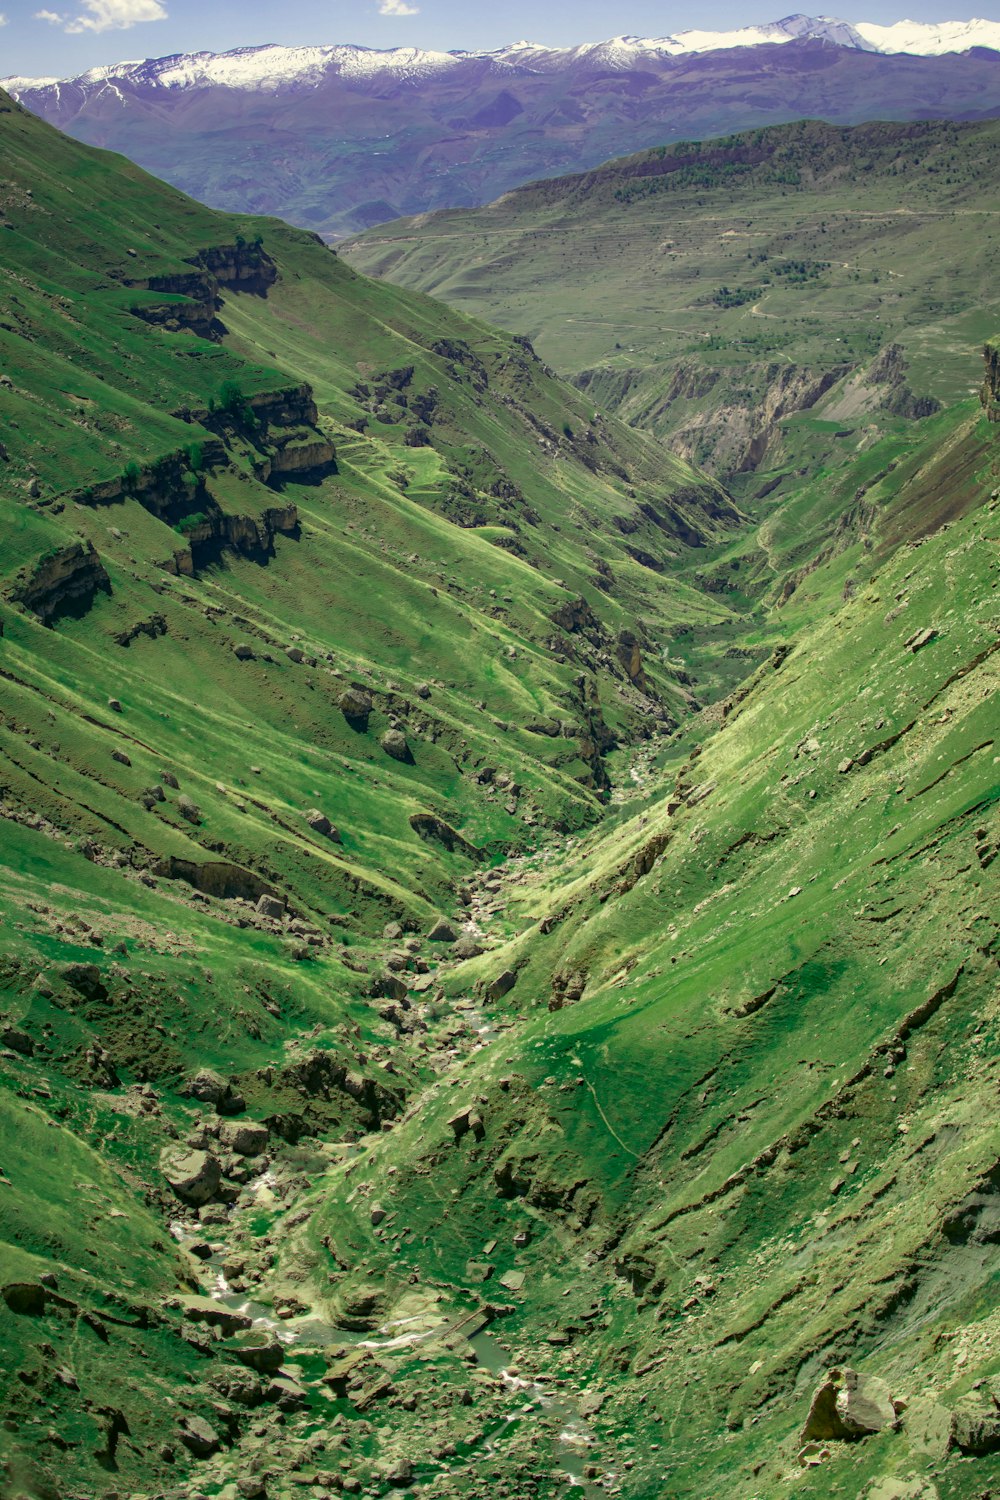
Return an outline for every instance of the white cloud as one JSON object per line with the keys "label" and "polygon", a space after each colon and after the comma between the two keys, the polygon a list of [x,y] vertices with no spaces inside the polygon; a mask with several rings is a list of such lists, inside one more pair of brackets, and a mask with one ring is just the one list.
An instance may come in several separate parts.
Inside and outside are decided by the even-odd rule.
{"label": "white cloud", "polygon": [[390,17],[404,17],[419,14],[419,7],[407,4],[405,0],[379,0],[378,8],[380,15]]}
{"label": "white cloud", "polygon": [[0,26],[7,25],[7,16],[0,14]]}
{"label": "white cloud", "polygon": [[63,15],[47,10],[41,10],[35,13],[36,18],[62,27],[69,34],[77,34],[90,31],[97,33],[113,29],[127,29],[138,23],[167,19],[167,11],[159,0],[82,0],[85,14],[75,16]]}

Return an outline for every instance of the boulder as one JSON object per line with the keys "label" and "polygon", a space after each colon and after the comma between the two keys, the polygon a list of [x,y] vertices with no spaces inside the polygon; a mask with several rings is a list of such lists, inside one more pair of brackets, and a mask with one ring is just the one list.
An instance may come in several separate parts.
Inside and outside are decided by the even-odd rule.
{"label": "boulder", "polygon": [[883,1380],[846,1368],[831,1370],[814,1393],[802,1435],[802,1441],[851,1440],[896,1427],[897,1418],[888,1387]]}
{"label": "boulder", "polygon": [[261,1373],[272,1374],[280,1368],[283,1362],[285,1353],[284,1345],[271,1333],[262,1331],[253,1331],[238,1334],[226,1342],[225,1349],[230,1353],[243,1365]]}
{"label": "boulder", "polygon": [[177,1433],[180,1440],[196,1458],[205,1459],[210,1457],[220,1449],[221,1441],[209,1423],[203,1418],[186,1413],[179,1423]]}
{"label": "boulder", "polygon": [[485,993],[487,999],[492,1001],[500,998],[507,994],[515,985],[517,977],[516,972],[508,969],[504,971],[487,986]]}
{"label": "boulder", "polygon": [[465,1134],[471,1132],[478,1141],[485,1135],[485,1127],[481,1116],[475,1108],[470,1105],[459,1110],[446,1122],[452,1130],[457,1143]]}
{"label": "boulder", "polygon": [[201,814],[200,810],[190,797],[185,794],[181,794],[177,802],[177,808],[183,818],[196,825],[201,823]]}
{"label": "boulder", "polygon": [[962,1403],[952,1414],[951,1432],[953,1444],[963,1453],[976,1456],[1000,1452],[1000,1410],[994,1405],[977,1405]]}
{"label": "boulder", "polygon": [[181,1299],[183,1320],[218,1327],[226,1337],[250,1329],[252,1325],[252,1319],[227,1307],[222,1303],[211,1298],[200,1296],[187,1296]]}
{"label": "boulder", "polygon": [[438,942],[454,942],[457,937],[457,933],[451,924],[444,917],[439,917],[434,923],[427,935],[429,941]]}
{"label": "boulder", "polygon": [[477,938],[470,932],[462,932],[452,946],[452,953],[457,959],[466,960],[479,956],[483,950]]}
{"label": "boulder", "polygon": [[217,1104],[230,1087],[221,1076],[210,1068],[200,1068],[182,1087],[181,1092],[188,1097],[207,1103]]}
{"label": "boulder", "polygon": [[24,1056],[31,1057],[34,1053],[34,1044],[30,1036],[18,1028],[10,1026],[1,1026],[0,1031],[0,1042],[6,1047]]}
{"label": "boulder", "polygon": [[389,729],[380,737],[380,745],[384,752],[399,763],[413,764],[413,757],[405,736],[399,729]]}
{"label": "boulder", "polygon": [[103,984],[100,968],[96,964],[72,963],[62,967],[61,978],[87,1000],[106,999],[107,992]]}
{"label": "boulder", "polygon": [[255,655],[252,646],[244,642],[233,645],[232,650],[237,659],[241,661],[253,660]]}
{"label": "boulder", "polygon": [[256,904],[256,910],[260,915],[274,919],[279,920],[284,916],[284,904],[280,898],[262,893]]}
{"label": "boulder", "polygon": [[338,700],[338,705],[344,716],[353,727],[367,728],[367,721],[373,709],[373,702],[371,696],[363,690],[352,687],[344,690]]}
{"label": "boulder", "polygon": [[221,1144],[238,1155],[247,1156],[257,1156],[267,1148],[269,1133],[266,1125],[250,1121],[224,1121],[220,1127],[219,1136]]}
{"label": "boulder", "polygon": [[414,1468],[410,1459],[405,1457],[399,1457],[385,1460],[380,1467],[380,1477],[392,1487],[403,1487],[411,1484],[414,1474]]}
{"label": "boulder", "polygon": [[332,842],[341,843],[341,838],[339,832],[326,815],[317,809],[313,809],[306,813],[306,821],[311,830],[317,834],[329,838]]}
{"label": "boulder", "polygon": [[160,1156],[161,1169],[174,1194],[183,1201],[195,1206],[206,1204],[215,1197],[221,1183],[222,1176],[221,1165],[215,1156],[203,1150],[187,1150],[180,1146],[165,1147]]}

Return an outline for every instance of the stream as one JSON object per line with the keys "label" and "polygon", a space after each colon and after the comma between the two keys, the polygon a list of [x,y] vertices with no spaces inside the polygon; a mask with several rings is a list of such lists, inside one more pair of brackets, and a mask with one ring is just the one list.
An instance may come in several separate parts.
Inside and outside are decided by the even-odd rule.
{"label": "stream", "polygon": [[[540,1446],[549,1452],[552,1469],[565,1478],[561,1495],[604,1500],[608,1489],[583,1475],[597,1436],[571,1395],[545,1381],[521,1377],[510,1356],[493,1335],[482,1329],[466,1339],[479,1365],[500,1379],[507,1391],[524,1399],[516,1408],[492,1427],[491,1434],[484,1438],[484,1450],[502,1460],[503,1444],[499,1436],[514,1422],[534,1419],[540,1429]],[[224,1306],[252,1320],[252,1330],[269,1333],[287,1346],[347,1345],[390,1354],[436,1339],[463,1319],[443,1319],[428,1327],[424,1317],[403,1318],[385,1323],[374,1337],[372,1333],[345,1330],[316,1317],[278,1320],[270,1306],[232,1288],[223,1272],[226,1226],[219,1225],[208,1235],[214,1252],[201,1262],[204,1292]],[[465,1027],[465,1048],[457,1034],[450,1038],[455,1056],[472,1054],[493,1043],[504,1031],[473,999],[449,1000],[440,995],[435,999],[420,997],[417,1001],[418,1014],[428,1023],[458,1019]],[[245,1196],[236,1214],[278,1202],[273,1192],[277,1180],[270,1168],[246,1184]],[[207,1238],[202,1225],[175,1219],[169,1229],[180,1245]],[[344,1157],[362,1155],[364,1146],[343,1142]],[[419,1322],[420,1327],[406,1332],[406,1325]],[[419,1104],[419,1098],[407,1112],[407,1118]]]}

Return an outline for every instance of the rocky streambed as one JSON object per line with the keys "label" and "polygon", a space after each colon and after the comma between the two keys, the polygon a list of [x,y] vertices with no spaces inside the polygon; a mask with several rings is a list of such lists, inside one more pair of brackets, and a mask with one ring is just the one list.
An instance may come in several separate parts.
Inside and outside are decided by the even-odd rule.
{"label": "rocky streambed", "polygon": [[[312,1304],[306,1286],[292,1290],[272,1263],[286,1236],[311,1216],[316,1173],[354,1174],[392,1126],[363,1138],[305,1142],[295,1149],[272,1140],[262,1169],[245,1181],[237,1201],[228,1207],[212,1205],[175,1217],[171,1232],[190,1260],[200,1293],[179,1301],[191,1338],[234,1361],[240,1377],[214,1383],[228,1402],[244,1403],[250,1416],[228,1434],[205,1423],[195,1478],[177,1496],[288,1497],[301,1493],[305,1474],[313,1500],[341,1493],[441,1496],[480,1494],[485,1474],[499,1496],[599,1497],[617,1492],[616,1474],[597,1460],[600,1444],[591,1418],[598,1408],[560,1370],[562,1353],[546,1344],[510,1346],[489,1307],[469,1309],[442,1287],[414,1286],[383,1318],[334,1316]],[[486,999],[447,998],[439,983],[466,954],[486,950],[505,905],[505,886],[546,862],[539,855],[479,878],[467,893],[464,923],[452,934],[449,953],[431,969],[432,985],[410,975],[413,1010],[437,1075],[428,1085],[428,1096],[447,1086],[471,1054],[494,1044],[509,1024]],[[429,1425],[429,1438],[418,1455],[405,1449],[406,1416],[423,1403],[423,1388],[441,1379],[442,1360],[449,1369],[448,1398]],[[402,935],[390,928],[376,960],[390,971]],[[402,1120],[422,1114],[424,1094],[409,1099]]]}

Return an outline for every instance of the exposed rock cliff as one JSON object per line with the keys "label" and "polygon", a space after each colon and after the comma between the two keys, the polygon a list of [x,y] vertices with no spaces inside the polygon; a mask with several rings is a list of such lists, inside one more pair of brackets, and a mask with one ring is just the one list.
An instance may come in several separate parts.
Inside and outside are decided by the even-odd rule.
{"label": "exposed rock cliff", "polygon": [[996,339],[989,341],[984,347],[985,376],[980,391],[981,402],[990,421],[1000,421],[1000,336]]}
{"label": "exposed rock cliff", "polygon": [[89,608],[97,591],[111,593],[110,579],[92,543],[76,542],[38,560],[30,570],[22,570],[9,593],[10,600],[23,604],[48,625],[64,615]]}

